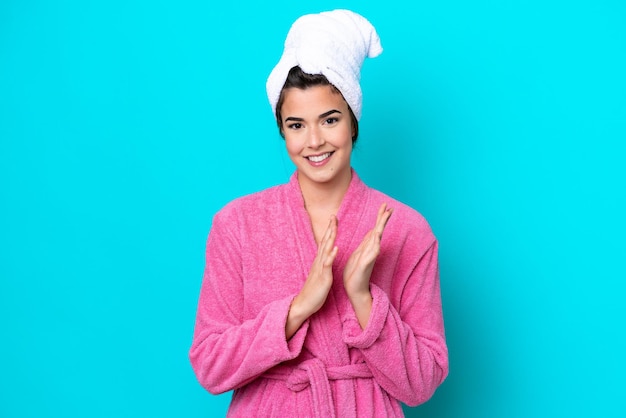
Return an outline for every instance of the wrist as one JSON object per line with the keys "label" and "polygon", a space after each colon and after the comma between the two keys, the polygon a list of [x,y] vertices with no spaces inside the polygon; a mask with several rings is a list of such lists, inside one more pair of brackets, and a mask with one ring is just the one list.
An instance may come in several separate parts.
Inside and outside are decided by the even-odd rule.
{"label": "wrist", "polygon": [[368,323],[373,303],[373,298],[369,289],[365,292],[361,292],[347,295],[356,315],[358,321],[361,329],[365,329]]}
{"label": "wrist", "polygon": [[348,298],[353,306],[360,305],[371,305],[373,299],[369,288],[359,291],[352,292],[348,292]]}
{"label": "wrist", "polygon": [[299,300],[297,295],[292,301],[290,305],[287,317],[286,326],[285,325],[286,336],[288,340],[295,334],[300,327],[306,320],[309,317],[302,308],[302,306]]}
{"label": "wrist", "polygon": [[289,312],[289,316],[298,322],[304,322],[309,315],[307,315],[300,298],[300,295],[297,295],[292,301]]}

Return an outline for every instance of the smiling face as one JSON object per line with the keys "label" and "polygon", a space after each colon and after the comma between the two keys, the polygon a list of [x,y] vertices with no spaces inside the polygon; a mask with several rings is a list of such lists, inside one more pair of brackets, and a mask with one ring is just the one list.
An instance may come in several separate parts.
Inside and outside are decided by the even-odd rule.
{"label": "smiling face", "polygon": [[330,85],[309,87],[305,89],[291,88],[284,91],[284,101],[281,108],[282,128],[289,157],[297,167],[299,180],[301,187],[322,186],[347,187],[351,178],[351,165],[352,139],[354,131],[348,105],[341,94],[333,90]]}

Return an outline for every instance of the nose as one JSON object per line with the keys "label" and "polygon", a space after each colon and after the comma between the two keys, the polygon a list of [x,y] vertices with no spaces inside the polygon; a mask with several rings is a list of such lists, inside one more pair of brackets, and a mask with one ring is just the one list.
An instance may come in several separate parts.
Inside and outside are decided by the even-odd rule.
{"label": "nose", "polygon": [[325,141],[321,132],[320,131],[319,127],[311,127],[308,133],[307,142],[307,146],[310,148],[316,149],[320,147],[325,144]]}

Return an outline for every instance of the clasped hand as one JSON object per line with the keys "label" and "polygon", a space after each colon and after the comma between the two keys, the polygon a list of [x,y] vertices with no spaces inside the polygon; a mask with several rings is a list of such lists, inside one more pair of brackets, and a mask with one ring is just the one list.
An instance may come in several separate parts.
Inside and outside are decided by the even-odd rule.
{"label": "clasped hand", "polygon": [[[339,250],[335,243],[338,226],[337,218],[333,215],[330,220],[326,231],[318,246],[318,250],[303,288],[292,303],[286,328],[287,336],[289,339],[305,319],[319,310],[324,305],[333,282],[332,266]],[[375,226],[365,236],[362,241],[349,258],[343,271],[343,284],[349,299],[355,311],[361,327],[364,328],[368,321],[372,300],[369,286],[371,274],[380,249],[380,243],[384,229],[393,211],[385,202],[379,209]]]}

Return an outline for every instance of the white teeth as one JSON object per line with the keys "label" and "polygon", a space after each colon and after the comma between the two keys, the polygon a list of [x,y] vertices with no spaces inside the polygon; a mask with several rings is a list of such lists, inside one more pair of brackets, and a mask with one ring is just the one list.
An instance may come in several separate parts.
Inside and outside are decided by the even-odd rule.
{"label": "white teeth", "polygon": [[312,161],[317,163],[322,161],[329,157],[330,157],[331,153],[330,152],[317,156],[309,156],[308,159]]}

